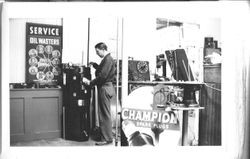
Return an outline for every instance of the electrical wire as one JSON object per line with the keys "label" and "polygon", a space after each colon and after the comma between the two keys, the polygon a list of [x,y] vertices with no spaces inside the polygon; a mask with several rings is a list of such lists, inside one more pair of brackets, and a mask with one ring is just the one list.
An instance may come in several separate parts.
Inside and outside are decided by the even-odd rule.
{"label": "electrical wire", "polygon": [[206,85],[207,87],[217,91],[220,91],[221,93],[221,89],[218,89],[214,87],[210,86],[209,85],[205,83],[205,87]]}

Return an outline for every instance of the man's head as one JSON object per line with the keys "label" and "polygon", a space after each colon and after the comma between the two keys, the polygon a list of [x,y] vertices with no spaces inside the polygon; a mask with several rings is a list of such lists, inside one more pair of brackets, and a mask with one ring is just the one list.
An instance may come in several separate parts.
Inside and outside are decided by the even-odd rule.
{"label": "man's head", "polygon": [[96,54],[100,57],[102,58],[106,55],[107,49],[107,45],[105,43],[101,42],[95,45]]}

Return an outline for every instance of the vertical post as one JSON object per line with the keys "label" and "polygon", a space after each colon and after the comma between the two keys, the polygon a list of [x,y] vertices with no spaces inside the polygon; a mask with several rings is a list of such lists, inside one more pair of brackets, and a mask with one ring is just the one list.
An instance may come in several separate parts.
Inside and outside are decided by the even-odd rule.
{"label": "vertical post", "polygon": [[[0,106],[1,104],[0,111],[0,122],[1,120],[0,125],[0,155],[2,151],[2,81],[0,83]],[[4,68],[2,66],[2,49],[0,51],[0,68]],[[0,13],[2,13],[2,5],[4,4],[0,3]],[[0,40],[0,48],[2,48],[2,40],[1,40],[2,38]],[[0,79],[2,80],[2,71],[0,71]],[[2,27],[1,28],[0,33],[0,37],[2,37]],[[2,15],[0,18],[0,21],[2,21]]]}
{"label": "vertical post", "polygon": [[[0,111],[0,122],[1,120],[0,125],[0,146],[1,144],[0,149],[0,155],[2,151],[2,85],[1,87],[2,83],[1,81],[0,83],[0,106],[1,104]],[[0,54],[0,68],[2,68],[2,61],[1,63],[2,57],[2,51]],[[2,79],[2,74],[1,76],[2,72],[1,70],[0,73],[0,79]],[[2,48],[1,43],[2,43],[0,40],[0,48]],[[0,38],[1,36],[1,31],[0,33]]]}
{"label": "vertical post", "polygon": [[89,65],[89,49],[90,45],[89,47],[90,43],[90,18],[88,18],[88,35],[87,48],[87,65]]}
{"label": "vertical post", "polygon": [[188,75],[188,80],[191,81],[191,77],[190,72],[191,74],[190,70],[189,59],[188,51],[188,47],[187,50],[187,55],[186,53],[187,57],[187,61]]}
{"label": "vertical post", "polygon": [[[89,109],[87,109],[89,114],[89,121],[88,125],[89,123],[89,128],[92,128],[92,121],[93,123],[92,118],[92,109],[91,111],[92,106],[93,94],[93,89],[89,90],[92,92],[90,92],[91,94],[89,106]],[[89,49],[90,45],[89,47],[90,43],[90,18],[88,18],[88,32],[87,47],[87,66],[89,66]],[[82,53],[82,66],[84,63],[84,50]],[[90,73],[91,75],[91,71],[90,69]],[[96,95],[95,97],[97,97]]]}
{"label": "vertical post", "polygon": [[119,19],[117,19],[117,30],[116,45],[116,54],[117,70],[116,68],[117,73],[116,78],[116,93],[117,91],[116,96],[116,113],[115,118],[116,118],[115,122],[116,120],[115,129],[115,146],[119,145],[118,144],[118,108],[119,102],[118,104],[119,100],[119,56],[118,52],[119,48],[118,45],[119,47]]}

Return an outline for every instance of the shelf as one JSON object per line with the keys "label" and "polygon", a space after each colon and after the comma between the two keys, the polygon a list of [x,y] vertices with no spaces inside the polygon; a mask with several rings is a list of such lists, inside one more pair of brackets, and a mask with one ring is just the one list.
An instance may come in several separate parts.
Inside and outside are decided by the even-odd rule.
{"label": "shelf", "polygon": [[184,111],[193,110],[197,110],[204,109],[204,107],[199,107],[201,106],[197,107],[171,107],[171,109],[180,110]]}
{"label": "shelf", "polygon": [[199,107],[201,106],[197,104],[196,106],[191,106],[187,107],[183,104],[176,104],[176,107],[175,104],[171,105],[173,106],[165,105],[157,105],[157,107],[162,108],[170,108],[176,110],[193,110],[202,109],[206,109],[203,107]]}
{"label": "shelf", "polygon": [[11,88],[10,91],[40,91],[55,90],[60,90],[63,88]]}
{"label": "shelf", "polygon": [[219,64],[205,64],[203,65],[205,68],[209,68],[212,67],[210,68],[217,67],[221,67],[221,63],[217,63]]}
{"label": "shelf", "polygon": [[167,85],[204,85],[204,83],[195,81],[128,81],[129,84],[133,84],[148,85],[156,85],[160,84]]}

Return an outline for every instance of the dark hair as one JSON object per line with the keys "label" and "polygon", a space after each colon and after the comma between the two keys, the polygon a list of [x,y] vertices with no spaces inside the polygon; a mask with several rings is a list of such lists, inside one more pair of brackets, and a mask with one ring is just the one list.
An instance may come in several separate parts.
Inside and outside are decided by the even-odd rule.
{"label": "dark hair", "polygon": [[101,42],[97,44],[96,43],[95,48],[97,48],[98,49],[107,51],[107,45],[105,43]]}

